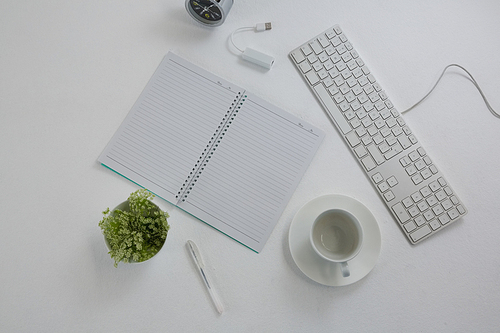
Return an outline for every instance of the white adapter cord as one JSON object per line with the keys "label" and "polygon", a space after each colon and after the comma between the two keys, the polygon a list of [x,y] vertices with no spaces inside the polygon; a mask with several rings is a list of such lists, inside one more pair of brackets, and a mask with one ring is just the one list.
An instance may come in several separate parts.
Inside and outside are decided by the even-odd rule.
{"label": "white adapter cord", "polygon": [[253,63],[263,67],[270,70],[274,63],[274,59],[273,57],[248,47],[243,50],[234,43],[234,35],[239,32],[244,31],[251,31],[258,32],[270,30],[272,29],[271,22],[265,23],[259,23],[252,27],[243,27],[239,28],[232,32],[230,36],[230,40],[235,49],[236,49],[242,53],[241,55],[242,59]]}
{"label": "white adapter cord", "polygon": [[469,76],[472,82],[477,89],[481,95],[488,109],[495,117],[500,118],[500,114],[494,110],[491,106],[482,90],[477,82],[471,74],[465,68],[460,65],[456,64],[450,64],[445,67],[440,76],[434,85],[426,95],[411,107],[401,112],[401,114],[405,113],[411,110],[418,105],[428,97],[436,87],[445,73],[448,68],[452,67],[456,67],[461,69],[466,72]]}

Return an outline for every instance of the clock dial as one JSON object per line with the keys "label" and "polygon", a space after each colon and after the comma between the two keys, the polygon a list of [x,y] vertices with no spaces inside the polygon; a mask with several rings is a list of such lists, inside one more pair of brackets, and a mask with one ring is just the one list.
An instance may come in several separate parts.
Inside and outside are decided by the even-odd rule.
{"label": "clock dial", "polygon": [[206,0],[191,0],[190,5],[194,12],[202,18],[209,21],[217,21],[222,18],[222,14],[219,8],[210,1]]}

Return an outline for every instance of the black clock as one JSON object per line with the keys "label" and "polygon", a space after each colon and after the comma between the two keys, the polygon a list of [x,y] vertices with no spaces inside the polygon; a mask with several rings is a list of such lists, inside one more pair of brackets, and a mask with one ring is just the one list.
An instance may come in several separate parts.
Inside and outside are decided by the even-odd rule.
{"label": "black clock", "polygon": [[224,21],[230,10],[235,0],[186,0],[186,8],[189,14],[196,20],[200,23],[207,26],[217,26],[221,25]]}

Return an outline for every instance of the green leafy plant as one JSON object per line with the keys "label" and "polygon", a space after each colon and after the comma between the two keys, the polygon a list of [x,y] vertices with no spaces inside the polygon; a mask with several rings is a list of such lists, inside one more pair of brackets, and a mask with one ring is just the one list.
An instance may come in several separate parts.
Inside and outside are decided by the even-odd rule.
{"label": "green leafy plant", "polygon": [[168,231],[170,227],[167,221],[168,213],[161,210],[154,204],[150,201],[154,198],[154,195],[145,189],[141,189],[131,193],[128,199],[128,210],[115,209],[112,213],[108,207],[104,212],[103,210],[104,218],[98,223],[111,248],[109,254],[115,261],[114,266],[116,267],[121,260],[126,263],[132,260],[139,262],[147,260],[154,256],[162,247],[166,239]]}

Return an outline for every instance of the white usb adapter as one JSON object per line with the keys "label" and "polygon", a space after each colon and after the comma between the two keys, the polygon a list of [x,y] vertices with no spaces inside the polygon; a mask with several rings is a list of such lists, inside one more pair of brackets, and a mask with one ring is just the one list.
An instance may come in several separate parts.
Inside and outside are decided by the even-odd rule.
{"label": "white usb adapter", "polygon": [[244,60],[248,61],[263,67],[267,69],[271,69],[272,65],[273,65],[275,60],[274,57],[268,55],[254,49],[247,47],[244,51],[241,56]]}
{"label": "white usb adapter", "polygon": [[241,56],[243,60],[248,61],[255,64],[267,69],[271,69],[274,63],[275,59],[271,56],[256,50],[252,48],[248,47],[244,50],[235,45],[233,39],[234,33],[245,30],[252,30],[256,32],[264,31],[272,29],[271,22],[265,23],[259,23],[252,27],[243,27],[236,30],[230,35],[230,40],[234,47],[242,53]]}

